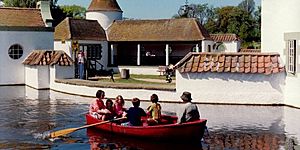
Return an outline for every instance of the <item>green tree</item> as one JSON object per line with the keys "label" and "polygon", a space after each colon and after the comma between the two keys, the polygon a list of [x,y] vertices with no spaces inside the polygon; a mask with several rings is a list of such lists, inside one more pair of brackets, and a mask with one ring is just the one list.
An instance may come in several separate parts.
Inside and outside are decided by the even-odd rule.
{"label": "green tree", "polygon": [[178,15],[174,15],[173,18],[180,18],[184,17],[191,18],[197,18],[200,23],[201,24],[203,25],[208,22],[208,20],[212,19],[213,15],[214,17],[213,7],[209,7],[207,3],[203,4],[196,4],[184,5],[180,7],[178,11]]}
{"label": "green tree", "polygon": [[210,8],[207,3],[205,4],[198,4],[194,6],[195,10],[194,11],[194,15],[193,17],[198,19],[200,23],[201,24],[203,25],[207,23],[208,21],[209,20],[213,18],[214,14],[213,9],[215,9],[211,6]]}
{"label": "green tree", "polygon": [[76,5],[70,5],[72,6],[66,5],[65,6],[61,6],[61,10],[62,9],[64,14],[68,17],[77,18],[85,18],[86,8]]}
{"label": "green tree", "polygon": [[240,8],[251,14],[254,12],[255,8],[255,4],[254,0],[244,0],[237,6]]}
{"label": "green tree", "polygon": [[217,22],[217,26],[219,30],[220,33],[234,33],[240,36],[243,40],[247,41],[251,41],[254,40],[255,34],[255,21],[253,16],[244,10],[238,7],[230,6],[225,6],[227,7],[223,7],[216,10]]}

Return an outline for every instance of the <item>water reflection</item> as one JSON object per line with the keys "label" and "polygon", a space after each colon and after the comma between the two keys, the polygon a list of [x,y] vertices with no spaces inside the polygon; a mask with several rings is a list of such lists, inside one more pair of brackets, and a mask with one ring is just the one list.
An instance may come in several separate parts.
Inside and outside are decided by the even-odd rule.
{"label": "water reflection", "polygon": [[110,133],[100,132],[93,128],[89,128],[88,130],[87,128],[87,134],[89,138],[89,142],[91,146],[91,149],[119,149],[130,150],[134,149],[153,150],[163,150],[172,149],[193,150],[197,150],[202,149],[201,141],[198,142],[200,143],[184,143],[179,141],[173,142],[172,141],[166,142],[167,141],[161,142],[153,140],[139,139],[128,137],[124,137],[115,135]]}
{"label": "water reflection", "polygon": [[[300,110],[287,107],[248,106],[214,105],[199,105],[202,118],[208,118],[208,123],[209,135],[206,135],[204,140],[196,144],[186,144],[170,142],[162,142],[144,141],[98,132],[92,129],[78,131],[58,140],[50,141],[34,138],[34,134],[73,127],[78,127],[85,124],[85,114],[88,109],[88,105],[92,99],[50,91],[39,91],[26,87],[19,86],[15,87],[0,87],[0,149],[88,149],[92,148],[101,149],[161,149],[201,149],[201,144],[203,150],[214,149],[291,149],[299,143],[300,135],[300,131],[297,124],[300,120]],[[175,113],[182,105],[178,104],[162,103],[163,111]],[[150,103],[142,102],[141,107],[146,108]],[[131,106],[131,102],[126,102],[127,107]]]}

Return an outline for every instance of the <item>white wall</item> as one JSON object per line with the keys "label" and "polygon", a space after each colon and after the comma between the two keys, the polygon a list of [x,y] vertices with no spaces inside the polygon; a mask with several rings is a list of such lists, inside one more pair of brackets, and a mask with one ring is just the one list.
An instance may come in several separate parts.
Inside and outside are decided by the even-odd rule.
{"label": "white wall", "polygon": [[299,7],[300,5],[300,1],[298,0],[290,0],[286,1],[278,0],[262,0],[262,36],[262,52],[278,52],[282,57],[283,55],[283,50],[285,46],[284,39],[284,33],[289,32],[299,32],[300,30],[300,19],[298,19],[300,16],[300,11]]}
{"label": "white wall", "polygon": [[[2,65],[2,67],[0,67],[1,76],[0,77],[0,85],[13,84],[25,84],[25,71],[24,66],[22,63],[32,50],[43,49],[53,49],[53,32],[43,32],[23,31],[0,31],[0,62]],[[15,60],[9,57],[8,54],[8,50],[13,44],[18,44],[22,46],[23,48],[23,56],[19,59]]]}
{"label": "white wall", "polygon": [[295,106],[300,108],[300,93],[299,95],[300,87],[300,81],[299,77],[297,77],[287,76],[286,80],[285,97],[285,102],[288,106],[289,105]]}
{"label": "white wall", "polygon": [[[83,40],[79,40],[78,43],[81,44],[101,44],[102,48],[102,57],[100,61],[99,61],[104,67],[104,69],[106,69],[108,64],[108,54],[110,51],[108,52],[108,42],[106,41],[99,41]],[[54,44],[54,49],[57,50],[62,50],[67,54],[74,60],[74,55],[72,49],[72,41],[70,40],[68,40],[64,42],[66,43],[62,43],[61,41],[55,41]],[[99,69],[102,67],[99,65],[97,65],[97,69]]]}
{"label": "white wall", "polygon": [[50,88],[49,73],[49,66],[30,66],[26,65],[25,68],[25,84],[36,89],[48,89]]}
{"label": "white wall", "polygon": [[155,93],[156,94],[158,95],[161,101],[168,101],[181,102],[180,97],[180,95],[177,95],[176,92],[170,91],[149,90],[137,89],[119,89],[107,88],[91,87],[74,85],[58,83],[54,82],[51,85],[51,89],[57,91],[61,91],[61,92],[73,94],[85,96],[91,96],[95,97],[97,90],[101,89],[101,90],[105,91],[105,94],[107,98],[114,98],[118,95],[122,95],[124,99],[131,99],[135,97],[137,97],[141,99],[142,100],[149,100],[151,95]]}
{"label": "white wall", "polygon": [[261,74],[251,74],[229,73],[187,73],[181,74],[176,70],[176,89],[177,93],[181,93],[184,91],[190,91],[194,100],[198,102],[217,103],[227,103],[250,104],[284,104],[283,97],[285,79],[285,74],[283,73],[273,74],[268,76]]}
{"label": "white wall", "polygon": [[212,41],[207,40],[203,40],[202,43],[201,47],[202,45],[202,49],[203,50],[199,49],[200,50],[203,52],[208,52],[208,47],[210,44],[210,50],[213,51],[213,46],[214,42]]}
{"label": "white wall", "polygon": [[98,12],[93,11],[89,12],[86,12],[86,19],[91,20],[97,20],[101,26],[102,26],[104,30],[107,30],[114,20],[121,20],[122,18],[122,12],[114,11],[100,11]]}
{"label": "white wall", "polygon": [[[300,109],[297,109],[286,107],[284,109],[284,118],[285,130],[289,138],[293,137],[296,138],[297,138],[298,142],[300,141],[300,132],[298,123],[300,122],[300,116],[299,118],[300,110]],[[299,145],[299,143],[297,144]]]}
{"label": "white wall", "polygon": [[55,82],[55,79],[67,79],[74,78],[75,74],[75,72],[74,65],[70,66],[65,66],[53,65],[55,66],[50,66],[50,72],[49,76],[50,75],[49,79],[50,85],[49,85],[52,90],[52,86]]}
{"label": "white wall", "polygon": [[63,51],[68,55],[74,60],[72,53],[72,44],[71,40],[66,40],[65,43],[62,43],[62,41],[56,41],[58,40],[54,41],[54,50],[61,50]]}
{"label": "white wall", "polygon": [[238,41],[234,41],[230,42],[223,42],[224,46],[226,47],[225,52],[238,52],[238,51],[240,48],[240,42]]}

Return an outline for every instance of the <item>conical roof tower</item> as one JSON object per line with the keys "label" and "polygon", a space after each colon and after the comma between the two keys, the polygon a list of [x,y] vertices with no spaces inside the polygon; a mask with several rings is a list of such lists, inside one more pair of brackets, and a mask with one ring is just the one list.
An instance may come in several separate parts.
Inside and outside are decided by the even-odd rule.
{"label": "conical roof tower", "polygon": [[102,27],[106,30],[107,30],[114,20],[121,20],[122,18],[122,14],[123,12],[120,7],[116,0],[92,0],[86,14],[86,19],[93,20],[97,20]]}
{"label": "conical roof tower", "polygon": [[119,11],[123,12],[122,11],[116,0],[92,0],[92,1],[87,11]]}

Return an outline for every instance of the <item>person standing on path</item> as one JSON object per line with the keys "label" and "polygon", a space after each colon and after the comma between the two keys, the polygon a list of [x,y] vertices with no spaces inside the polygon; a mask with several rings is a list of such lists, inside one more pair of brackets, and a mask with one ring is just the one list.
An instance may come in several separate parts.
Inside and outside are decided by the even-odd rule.
{"label": "person standing on path", "polygon": [[84,67],[85,63],[84,56],[84,52],[83,51],[79,51],[78,56],[78,65],[79,75],[79,79],[84,79]]}

